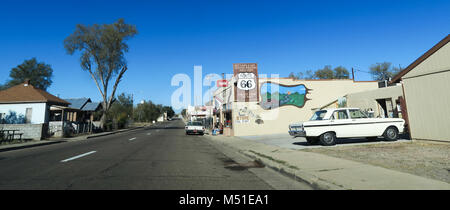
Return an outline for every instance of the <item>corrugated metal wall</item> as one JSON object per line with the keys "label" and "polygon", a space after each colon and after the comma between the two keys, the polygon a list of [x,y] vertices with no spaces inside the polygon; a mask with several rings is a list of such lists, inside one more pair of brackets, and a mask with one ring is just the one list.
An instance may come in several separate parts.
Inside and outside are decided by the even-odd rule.
{"label": "corrugated metal wall", "polygon": [[436,140],[445,141],[450,141],[450,44],[449,42],[401,78],[404,84],[404,89],[410,124],[411,136],[414,139]]}
{"label": "corrugated metal wall", "polygon": [[444,72],[406,79],[404,79],[404,87],[411,130],[412,138],[417,139],[435,140],[446,141],[450,141],[450,71]]}

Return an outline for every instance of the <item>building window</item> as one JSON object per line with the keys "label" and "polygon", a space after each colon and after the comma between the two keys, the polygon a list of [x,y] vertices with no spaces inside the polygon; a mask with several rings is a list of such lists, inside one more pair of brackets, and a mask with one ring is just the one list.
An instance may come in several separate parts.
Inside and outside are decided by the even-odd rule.
{"label": "building window", "polygon": [[27,124],[31,124],[32,118],[32,108],[26,108],[26,122]]}

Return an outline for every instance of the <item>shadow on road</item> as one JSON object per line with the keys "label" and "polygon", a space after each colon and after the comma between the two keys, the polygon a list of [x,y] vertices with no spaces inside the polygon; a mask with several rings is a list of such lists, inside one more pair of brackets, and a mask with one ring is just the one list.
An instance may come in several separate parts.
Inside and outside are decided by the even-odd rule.
{"label": "shadow on road", "polygon": [[[359,144],[357,143],[363,144],[379,142],[390,142],[381,137],[375,139],[359,138],[347,138],[337,139],[337,144]],[[312,145],[306,142],[295,142],[292,144],[302,146],[315,146],[320,145],[320,143],[318,144]],[[410,140],[409,136],[407,134],[403,134],[399,136],[399,139],[408,140]]]}

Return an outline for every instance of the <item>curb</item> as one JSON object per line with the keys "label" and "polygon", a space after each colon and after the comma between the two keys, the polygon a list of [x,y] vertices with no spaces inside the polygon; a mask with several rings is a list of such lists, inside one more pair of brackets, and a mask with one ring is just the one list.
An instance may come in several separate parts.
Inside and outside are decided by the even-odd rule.
{"label": "curb", "polygon": [[248,157],[256,160],[261,162],[269,168],[295,180],[298,180],[302,182],[306,183],[316,190],[343,190],[347,189],[338,185],[329,183],[324,180],[312,175],[308,173],[303,172],[299,170],[291,169],[283,165],[270,160],[266,158],[255,155],[250,154],[246,151],[239,150],[240,153]]}
{"label": "curb", "polygon": [[[4,152],[9,151],[22,149],[27,148],[42,146],[60,143],[71,141],[73,139],[66,139],[62,140],[56,140],[48,141],[40,143],[29,144],[27,145],[13,146],[4,148],[0,148],[0,152]],[[114,131],[110,133],[101,134],[101,135],[91,136],[87,136],[83,139],[87,139],[105,136],[114,134],[119,133],[130,131],[142,128],[145,128],[143,127],[134,127],[136,128],[132,128],[124,130],[118,131]]]}
{"label": "curb", "polygon": [[54,144],[65,142],[67,141],[53,141],[51,142],[47,142],[32,144],[27,145],[13,146],[5,148],[0,148],[0,152],[2,152],[16,150],[27,148],[42,146]]}
{"label": "curb", "polygon": [[[246,151],[232,146],[226,143],[218,142],[219,143],[232,149],[236,150],[240,153],[250,158],[261,162],[269,168],[283,175],[291,178],[297,181],[297,180],[305,183],[309,185],[314,189],[319,190],[347,190],[343,186],[339,186],[339,185],[327,182],[327,181],[315,176],[308,173],[302,172],[302,171],[289,168],[286,166],[268,159],[264,157],[259,156],[256,154],[251,154],[250,151]],[[212,138],[212,135],[207,137]]]}

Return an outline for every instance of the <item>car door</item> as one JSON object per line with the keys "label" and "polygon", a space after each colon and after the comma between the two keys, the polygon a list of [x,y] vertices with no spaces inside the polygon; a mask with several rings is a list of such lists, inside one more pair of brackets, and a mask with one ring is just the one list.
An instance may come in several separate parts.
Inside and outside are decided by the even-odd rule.
{"label": "car door", "polygon": [[340,138],[347,137],[351,137],[352,133],[351,126],[351,120],[349,117],[347,110],[337,110],[335,111],[334,111],[331,117],[330,124],[332,128],[330,129],[332,130],[336,133],[336,137]]}
{"label": "car door", "polygon": [[362,137],[373,136],[377,136],[377,132],[375,131],[380,130],[377,128],[378,124],[373,124],[373,119],[368,118],[367,116],[358,109],[349,109],[349,115],[351,119],[352,123],[351,128],[353,137]]}

